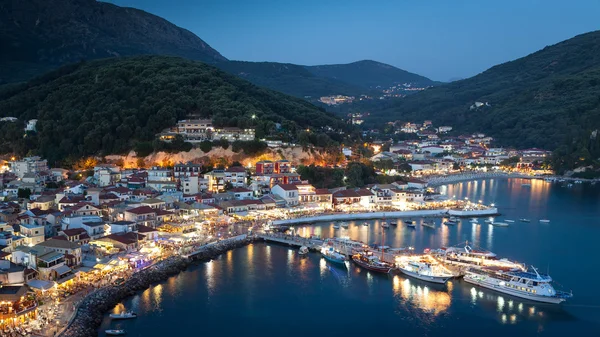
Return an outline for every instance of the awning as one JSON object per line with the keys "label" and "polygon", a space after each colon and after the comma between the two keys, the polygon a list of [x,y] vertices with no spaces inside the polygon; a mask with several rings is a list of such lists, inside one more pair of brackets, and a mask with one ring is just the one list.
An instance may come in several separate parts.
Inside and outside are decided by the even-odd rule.
{"label": "awning", "polygon": [[56,268],[53,268],[59,276],[63,275],[67,273],[71,272],[71,270],[68,266],[64,265],[62,265]]}
{"label": "awning", "polygon": [[57,280],[56,282],[59,284],[61,284],[65,282],[74,278],[75,278],[76,274],[71,274],[69,275],[64,277]]}
{"label": "awning", "polygon": [[47,290],[53,287],[55,283],[51,282],[42,280],[32,280],[28,282],[26,284],[32,288],[39,290]]}

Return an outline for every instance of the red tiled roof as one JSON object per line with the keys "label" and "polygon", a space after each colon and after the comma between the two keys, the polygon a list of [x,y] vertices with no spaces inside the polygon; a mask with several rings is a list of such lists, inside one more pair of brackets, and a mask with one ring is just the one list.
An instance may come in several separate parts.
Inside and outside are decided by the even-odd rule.
{"label": "red tiled roof", "polygon": [[281,187],[284,191],[292,191],[297,190],[297,188],[295,184],[279,184],[275,186],[277,186]]}
{"label": "red tiled roof", "polygon": [[316,189],[315,192],[316,195],[328,195],[333,193],[327,189]]}
{"label": "red tiled roof", "polygon": [[148,206],[140,206],[138,207],[126,210],[126,212],[132,213],[135,214],[143,214],[156,213],[156,210]]}
{"label": "red tiled roof", "polygon": [[79,235],[84,233],[88,233],[82,228],[75,228],[71,229],[68,229],[62,230],[62,233],[66,234],[64,235],[71,237],[69,236]]}

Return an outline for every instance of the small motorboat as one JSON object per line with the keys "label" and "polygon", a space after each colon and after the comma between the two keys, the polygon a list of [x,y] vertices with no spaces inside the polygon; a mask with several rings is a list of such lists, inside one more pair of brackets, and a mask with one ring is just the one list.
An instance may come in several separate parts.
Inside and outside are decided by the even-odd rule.
{"label": "small motorboat", "polygon": [[540,219],[539,222],[542,223],[548,223],[551,221],[547,219]]}
{"label": "small motorboat", "polygon": [[368,222],[364,222],[363,225],[363,226],[367,226],[368,228],[369,224]]}
{"label": "small motorboat", "polygon": [[308,254],[309,252],[309,251],[308,247],[304,246],[301,246],[299,249],[299,255],[304,256]]}
{"label": "small motorboat", "polygon": [[516,221],[512,220],[504,220],[505,222],[509,223],[513,223]]}
{"label": "small motorboat", "polygon": [[404,223],[408,225],[408,224],[412,224],[414,222],[411,220],[404,220]]}
{"label": "small motorboat", "polygon": [[457,222],[456,221],[448,220],[442,223],[445,225],[450,226],[458,225],[457,224]]}
{"label": "small motorboat", "polygon": [[509,225],[508,223],[504,222],[495,222],[491,223],[492,226],[499,227],[508,227]]}
{"label": "small motorboat", "polygon": [[381,226],[384,228],[389,228],[390,226],[387,222],[383,222]]}
{"label": "small motorboat", "polygon": [[435,228],[435,222],[431,221],[424,221],[422,224],[422,226],[430,228]]}
{"label": "small motorboat", "polygon": [[455,222],[459,222],[460,220],[459,218],[452,216],[448,219],[451,221]]}
{"label": "small motorboat", "polygon": [[493,223],[493,219],[491,218],[489,219],[484,220],[484,222],[490,224],[488,223]]}
{"label": "small motorboat", "polygon": [[522,218],[518,220],[521,222],[530,222],[531,220],[526,218]]}
{"label": "small motorboat", "polygon": [[412,229],[416,228],[416,226],[415,222],[411,222],[406,224],[407,228],[414,228]]}
{"label": "small motorboat", "polygon": [[395,221],[390,221],[390,225],[395,226],[397,225],[397,222]]}
{"label": "small motorboat", "polygon": [[110,330],[105,330],[105,334],[108,335],[114,336],[121,335],[125,335],[126,333],[126,331],[122,329],[108,329]]}
{"label": "small motorboat", "polygon": [[334,229],[338,229],[341,227],[337,224],[334,224],[333,227]]}
{"label": "small motorboat", "polygon": [[137,318],[137,314],[134,312],[130,311],[126,311],[116,314],[110,314],[109,316],[111,319],[120,320]]}
{"label": "small motorboat", "polygon": [[471,218],[470,221],[472,223],[477,223],[478,221],[478,219],[476,218]]}

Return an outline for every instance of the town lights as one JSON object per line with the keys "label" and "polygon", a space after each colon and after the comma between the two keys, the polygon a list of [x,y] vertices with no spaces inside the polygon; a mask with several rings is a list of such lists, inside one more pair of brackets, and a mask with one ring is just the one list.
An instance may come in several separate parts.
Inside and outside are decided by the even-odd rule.
{"label": "town lights", "polygon": [[256,115],[254,114],[250,117],[253,119],[257,118],[256,117]]}

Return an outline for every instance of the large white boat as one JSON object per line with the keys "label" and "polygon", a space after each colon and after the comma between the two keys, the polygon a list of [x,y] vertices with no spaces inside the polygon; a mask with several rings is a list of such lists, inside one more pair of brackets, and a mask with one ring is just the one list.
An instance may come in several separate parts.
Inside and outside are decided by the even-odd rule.
{"label": "large white boat", "polygon": [[439,266],[435,266],[430,263],[425,262],[421,261],[403,261],[397,263],[397,266],[401,272],[411,277],[425,281],[430,282],[443,284],[449,279],[453,277],[453,275],[446,272]]}
{"label": "large white boat", "polygon": [[522,264],[504,259],[499,259],[495,253],[489,251],[473,249],[466,242],[464,246],[443,247],[443,248],[430,252],[437,257],[441,262],[466,267],[498,267],[505,268],[509,270],[516,270],[525,271],[526,269]]}
{"label": "large white boat", "polygon": [[469,268],[464,277],[465,281],[476,285],[510,295],[534,301],[557,304],[562,302],[572,297],[572,293],[560,291],[556,291],[551,284],[552,278],[548,275],[539,274],[537,270],[532,267],[533,272],[525,271],[507,271],[503,268],[485,267],[487,268]]}

